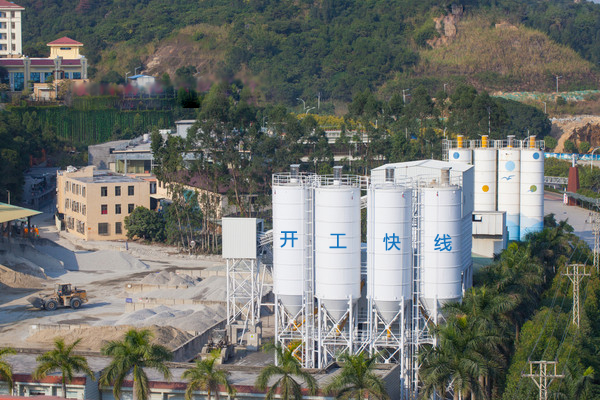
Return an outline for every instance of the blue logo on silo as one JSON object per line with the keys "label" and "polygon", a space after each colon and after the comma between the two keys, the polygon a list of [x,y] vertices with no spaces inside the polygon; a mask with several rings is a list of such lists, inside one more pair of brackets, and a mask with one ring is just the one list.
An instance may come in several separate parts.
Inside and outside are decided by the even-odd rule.
{"label": "blue logo on silo", "polygon": [[536,160],[540,158],[540,154],[536,152],[536,153],[533,154],[533,158]]}
{"label": "blue logo on silo", "polygon": [[461,155],[457,152],[455,152],[454,151],[453,156],[454,159],[458,159],[460,156]]}
{"label": "blue logo on silo", "polygon": [[513,171],[515,168],[515,163],[513,161],[509,161],[505,163],[506,170],[511,171]]}

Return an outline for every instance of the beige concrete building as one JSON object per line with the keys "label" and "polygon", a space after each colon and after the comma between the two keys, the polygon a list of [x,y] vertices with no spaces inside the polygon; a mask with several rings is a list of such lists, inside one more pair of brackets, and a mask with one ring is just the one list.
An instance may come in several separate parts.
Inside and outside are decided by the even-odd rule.
{"label": "beige concrete building", "polygon": [[150,186],[152,182],[123,175],[116,174],[110,171],[96,170],[94,166],[89,166],[79,170],[57,171],[57,208],[61,224],[67,232],[85,240],[118,240],[127,238],[123,219],[139,206],[150,208]]}

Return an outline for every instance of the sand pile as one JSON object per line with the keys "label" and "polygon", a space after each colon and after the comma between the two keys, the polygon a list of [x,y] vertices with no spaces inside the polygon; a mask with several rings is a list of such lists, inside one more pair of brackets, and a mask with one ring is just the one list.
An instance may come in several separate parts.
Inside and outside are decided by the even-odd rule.
{"label": "sand pile", "polygon": [[140,282],[144,284],[155,285],[182,286],[195,286],[198,281],[188,275],[175,273],[176,272],[160,271],[162,272],[150,273]]}
{"label": "sand pile", "polygon": [[63,262],[66,270],[76,271],[80,270],[85,271],[117,271],[140,270],[150,268],[145,264],[129,254],[121,251],[109,250],[92,251],[80,250],[73,251],[48,241],[43,244],[35,246],[38,250],[55,258]]}
{"label": "sand pile", "polygon": [[196,282],[195,286],[191,286],[187,288],[183,288],[175,290],[171,289],[159,289],[145,292],[142,297],[151,298],[174,299],[186,299],[203,300],[225,302],[227,297],[226,281],[226,277],[211,277],[201,280],[203,281]]}
{"label": "sand pile", "polygon": [[[60,337],[64,338],[66,343],[71,343],[79,338],[82,339],[76,350],[85,351],[100,351],[103,345],[112,340],[121,340],[126,332],[132,326],[83,326],[79,328],[70,330],[65,329],[45,328],[38,331],[27,338],[27,342],[45,346],[46,347],[52,346],[55,338]],[[172,327],[150,326],[148,327],[153,333],[152,342],[162,345],[172,350],[182,345],[195,335]]]}
{"label": "sand pile", "polygon": [[33,288],[38,289],[43,287],[43,279],[32,275],[26,272],[26,273],[19,272],[19,270],[25,271],[29,271],[31,267],[26,264],[16,264],[13,269],[0,264],[0,283],[12,288]]}
{"label": "sand pile", "polygon": [[114,325],[130,325],[135,327],[156,325],[161,326],[171,326],[181,330],[203,332],[217,323],[226,318],[226,307],[223,305],[213,305],[209,306],[201,305],[196,305],[192,308],[186,309],[176,309],[165,306],[161,306],[151,309],[142,309],[126,314],[116,321]]}

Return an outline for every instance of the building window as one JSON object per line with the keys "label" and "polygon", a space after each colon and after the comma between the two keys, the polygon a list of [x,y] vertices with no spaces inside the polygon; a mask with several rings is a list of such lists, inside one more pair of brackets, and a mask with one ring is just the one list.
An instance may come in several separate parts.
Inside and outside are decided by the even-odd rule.
{"label": "building window", "polygon": [[72,79],[81,79],[81,72],[73,72],[72,75]]}
{"label": "building window", "polygon": [[15,23],[13,21],[11,24],[11,27],[14,31],[15,27]]}
{"label": "building window", "polygon": [[150,194],[156,194],[157,192],[157,183],[155,182],[150,182]]}
{"label": "building window", "polygon": [[85,197],[86,197],[86,188],[84,185],[82,188],[82,196]]}
{"label": "building window", "polygon": [[105,215],[106,213],[107,215],[107,205],[105,204],[103,205],[101,205],[101,214]]}
{"label": "building window", "polygon": [[128,213],[132,213],[135,207],[135,205],[133,204],[128,204]]}
{"label": "building window", "polygon": [[61,47],[60,50],[64,50],[69,51],[72,49],[68,47]]}
{"label": "building window", "polygon": [[109,224],[107,223],[98,223],[98,234],[101,235],[108,235],[109,233]]}
{"label": "building window", "polygon": [[115,214],[121,214],[121,204],[116,204],[115,207]]}
{"label": "building window", "polygon": [[121,187],[119,186],[115,186],[115,196],[120,196],[121,194]]}
{"label": "building window", "polygon": [[14,18],[15,18],[15,12],[13,11],[11,11],[11,17]]}
{"label": "building window", "polygon": [[40,83],[41,81],[41,74],[38,72],[31,72],[30,75],[30,80],[34,82],[35,83]]}
{"label": "building window", "polygon": [[[24,73],[22,72],[13,72],[15,73],[11,73],[13,77],[13,82],[15,92],[16,91],[22,91],[24,88]],[[6,50],[6,45],[0,45],[0,49],[5,50]]]}
{"label": "building window", "polygon": [[86,205],[82,205],[82,213],[85,217],[86,213]]}
{"label": "building window", "polygon": [[120,222],[116,222],[115,225],[115,234],[122,234],[122,223]]}
{"label": "building window", "polygon": [[128,186],[128,194],[129,196],[133,196],[134,194],[134,186]]}
{"label": "building window", "polygon": [[106,197],[107,195],[107,187],[101,187],[101,195],[102,197]]}
{"label": "building window", "polygon": [[6,17],[6,13],[4,12],[0,12],[0,18],[5,18]]}

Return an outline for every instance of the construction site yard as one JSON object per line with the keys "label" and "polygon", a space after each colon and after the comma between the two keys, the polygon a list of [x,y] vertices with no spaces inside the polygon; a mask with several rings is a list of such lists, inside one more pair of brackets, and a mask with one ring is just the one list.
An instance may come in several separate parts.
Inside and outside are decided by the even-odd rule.
{"label": "construction site yard", "polygon": [[[220,257],[180,254],[171,247],[130,242],[88,242],[71,238],[67,233],[57,231],[52,214],[42,214],[31,219],[39,227],[40,239],[3,239],[0,251],[0,347],[7,346],[25,349],[47,349],[52,347],[54,338],[63,337],[68,341],[83,338],[78,349],[83,351],[98,352],[107,341],[120,339],[125,331],[133,327],[147,327],[154,332],[154,341],[173,349],[222,322],[226,317],[226,279],[223,272],[224,262]],[[86,290],[89,301],[76,310],[68,307],[51,311],[35,308],[27,301],[29,297],[52,293],[56,283],[70,283],[75,287]],[[212,276],[200,277],[203,270],[210,271]]]}

